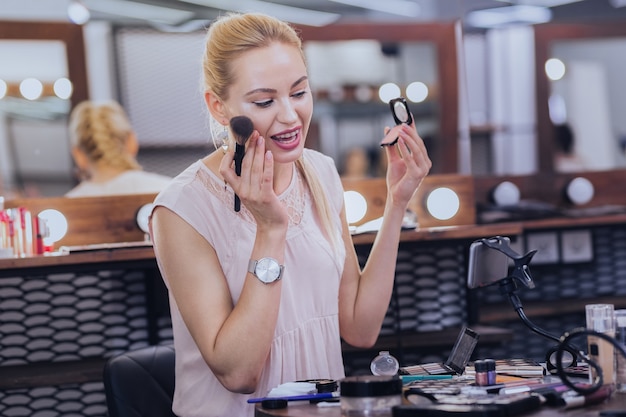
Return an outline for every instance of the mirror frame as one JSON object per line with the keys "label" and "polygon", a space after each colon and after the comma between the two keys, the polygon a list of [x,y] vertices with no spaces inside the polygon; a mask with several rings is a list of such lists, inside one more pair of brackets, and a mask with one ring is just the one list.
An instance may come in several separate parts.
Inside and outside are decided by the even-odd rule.
{"label": "mirror frame", "polygon": [[66,56],[68,68],[68,78],[73,82],[73,93],[70,100],[72,109],[78,103],[87,99],[89,95],[88,90],[85,50],[83,37],[82,26],[69,23],[55,22],[30,22],[8,21],[0,21],[0,40],[31,40],[35,41],[40,40],[56,40],[64,42],[66,47]]}
{"label": "mirror frame", "polygon": [[457,173],[459,169],[459,116],[457,40],[460,28],[458,22],[453,21],[442,23],[397,24],[355,23],[335,24],[323,27],[301,26],[294,25],[299,32],[303,42],[312,41],[333,41],[367,39],[377,40],[383,42],[404,42],[408,41],[431,42],[435,45],[437,53],[439,136],[435,149],[429,150],[429,156],[433,163],[432,173]]}
{"label": "mirror frame", "polygon": [[605,22],[601,23],[563,23],[557,24],[549,23],[534,26],[535,42],[535,65],[536,87],[536,105],[538,153],[537,157],[539,173],[555,173],[554,160],[555,149],[554,142],[554,134],[549,114],[548,102],[550,94],[550,83],[544,69],[544,64],[551,56],[551,46],[554,41],[563,40],[590,39],[598,39],[616,37],[626,37],[626,27],[623,23],[615,22]]}

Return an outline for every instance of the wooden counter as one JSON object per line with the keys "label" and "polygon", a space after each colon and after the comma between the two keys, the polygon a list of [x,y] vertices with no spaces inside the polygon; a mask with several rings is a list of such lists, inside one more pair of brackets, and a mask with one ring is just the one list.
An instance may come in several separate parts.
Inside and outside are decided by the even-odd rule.
{"label": "wooden counter", "polygon": [[100,264],[107,268],[114,268],[119,265],[131,263],[136,266],[155,266],[155,256],[151,243],[137,242],[125,244],[93,245],[91,249],[68,253],[61,253],[57,252],[47,255],[19,258],[12,258],[0,259],[0,276],[8,276],[16,274],[24,275],[46,271],[52,268],[56,271],[83,269],[87,267],[91,268]]}
{"label": "wooden counter", "polygon": [[[601,404],[580,408],[566,410],[544,406],[537,411],[523,414],[528,417],[561,417],[565,415],[569,417],[598,417],[600,411],[607,410],[626,410],[626,394],[616,393],[609,400]],[[259,404],[255,409],[255,417],[342,417],[341,411],[339,406],[324,407],[318,407],[317,405],[292,403],[287,408],[278,410],[271,410],[265,409]],[[382,416],[391,417],[391,413]]]}

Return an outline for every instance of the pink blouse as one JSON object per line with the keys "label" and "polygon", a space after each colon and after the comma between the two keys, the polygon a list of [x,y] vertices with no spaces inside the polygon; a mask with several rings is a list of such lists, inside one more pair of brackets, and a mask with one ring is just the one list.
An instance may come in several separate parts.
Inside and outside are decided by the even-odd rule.
{"label": "pink blouse", "polygon": [[[338,318],[338,292],[346,254],[342,244],[340,212],[343,206],[343,189],[333,159],[307,148],[304,152],[304,162],[315,171],[329,200],[338,244],[334,246],[325,238],[313,210],[310,191],[295,168],[291,184],[280,197],[290,213],[279,316],[270,352],[255,393],[247,395],[230,392],[221,385],[203,359],[182,319],[174,298],[169,295],[176,356],[176,385],[173,410],[179,417],[225,417],[254,416],[254,406],[245,402],[248,398],[265,396],[273,388],[283,383],[309,379],[341,379],[344,374]],[[169,208],[196,229],[215,249],[228,283],[233,303],[237,303],[242,289],[255,236],[256,227],[253,218],[243,205],[239,213],[233,210],[233,190],[225,189],[223,180],[210,171],[201,161],[197,161],[174,179],[169,186],[156,197],[155,204]],[[167,286],[167,276],[163,277]]]}

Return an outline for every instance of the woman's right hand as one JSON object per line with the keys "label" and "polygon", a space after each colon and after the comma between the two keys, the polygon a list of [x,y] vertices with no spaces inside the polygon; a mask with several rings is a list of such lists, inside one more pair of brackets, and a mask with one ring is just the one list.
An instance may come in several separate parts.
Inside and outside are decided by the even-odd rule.
{"label": "woman's right hand", "polygon": [[230,147],[222,159],[219,170],[221,175],[239,197],[246,209],[250,211],[257,223],[257,228],[269,228],[273,229],[279,226],[288,227],[288,215],[286,207],[282,204],[274,190],[274,160],[271,151],[265,149],[265,139],[255,130],[247,142],[247,148],[242,162],[241,177],[236,174],[234,168],[234,147]]}

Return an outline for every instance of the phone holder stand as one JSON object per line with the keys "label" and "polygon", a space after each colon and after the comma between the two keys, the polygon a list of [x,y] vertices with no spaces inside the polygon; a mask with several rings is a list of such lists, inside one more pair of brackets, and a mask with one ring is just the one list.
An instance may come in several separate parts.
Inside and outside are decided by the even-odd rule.
{"label": "phone holder stand", "polygon": [[535,287],[530,271],[529,265],[537,250],[533,250],[524,255],[519,254],[511,248],[506,240],[499,236],[493,238],[481,240],[483,244],[490,248],[501,252],[513,261],[513,267],[508,276],[498,281],[501,294],[507,295],[514,309],[524,324],[534,332],[553,341],[560,342],[559,338],[542,329],[531,322],[524,312],[522,303],[517,293],[520,284],[531,289]]}
{"label": "phone holder stand", "polygon": [[[556,369],[566,385],[579,393],[588,394],[596,391],[604,384],[600,367],[580,350],[573,347],[570,342],[572,336],[568,332],[561,338],[553,335],[536,325],[526,316],[520,299],[517,294],[519,284],[532,289],[535,285],[530,272],[529,263],[537,251],[533,250],[524,255],[520,255],[509,246],[508,241],[499,236],[487,239],[481,239],[482,243],[490,248],[501,252],[513,261],[513,267],[508,276],[496,282],[499,286],[501,294],[506,295],[523,323],[534,332],[546,338],[557,342],[556,356],[557,360]],[[573,362],[569,366],[575,365],[579,357],[597,371],[596,381],[588,387],[582,388],[571,383],[563,371],[562,355],[565,350],[573,356]],[[576,331],[571,334],[595,334],[596,332],[586,330],[584,332]]]}

